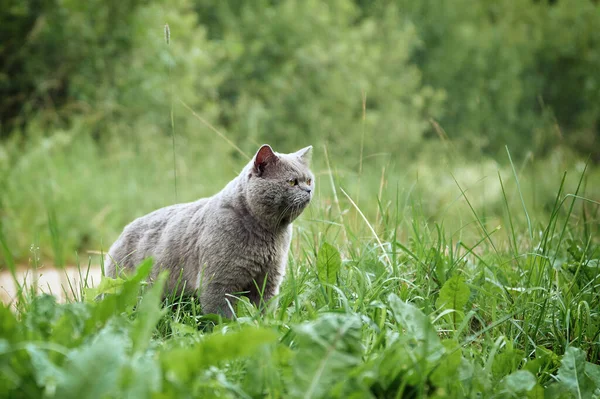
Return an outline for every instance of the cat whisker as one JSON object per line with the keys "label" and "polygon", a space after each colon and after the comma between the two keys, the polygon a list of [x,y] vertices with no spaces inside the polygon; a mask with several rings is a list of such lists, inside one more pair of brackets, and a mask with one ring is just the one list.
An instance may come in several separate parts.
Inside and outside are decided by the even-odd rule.
{"label": "cat whisker", "polygon": [[[308,202],[305,193],[293,192],[294,196],[284,198],[285,202],[279,200],[291,189],[281,184],[283,179],[288,179],[289,168],[301,165],[300,176],[311,175],[308,165],[311,146],[292,154],[276,154],[269,145],[263,145],[241,173],[215,195],[192,202],[172,205],[157,210],[132,221],[110,248],[105,258],[106,275],[115,279],[121,270],[135,271],[141,255],[154,257],[151,276],[156,276],[161,269],[180,274],[180,279],[167,279],[164,292],[199,294],[203,313],[219,313],[228,318],[235,314],[229,299],[243,287],[249,287],[253,275],[278,276],[284,275],[290,239],[290,225],[301,213]],[[261,300],[267,301],[277,293],[282,279],[276,279],[264,288]],[[285,164],[292,158],[305,160],[301,163]],[[250,294],[254,303],[258,306],[258,299]]]}
{"label": "cat whisker", "polygon": [[277,230],[287,213],[293,206],[294,204],[292,203],[288,205],[284,209],[279,215],[276,222],[275,226],[275,230]]}

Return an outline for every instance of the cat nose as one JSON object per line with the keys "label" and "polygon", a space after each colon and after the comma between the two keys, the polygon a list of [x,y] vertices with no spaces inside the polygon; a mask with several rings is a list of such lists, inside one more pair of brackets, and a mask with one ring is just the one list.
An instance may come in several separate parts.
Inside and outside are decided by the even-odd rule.
{"label": "cat nose", "polygon": [[306,193],[311,193],[312,189],[312,188],[308,186],[303,186],[305,187],[302,187],[304,191],[308,192]]}

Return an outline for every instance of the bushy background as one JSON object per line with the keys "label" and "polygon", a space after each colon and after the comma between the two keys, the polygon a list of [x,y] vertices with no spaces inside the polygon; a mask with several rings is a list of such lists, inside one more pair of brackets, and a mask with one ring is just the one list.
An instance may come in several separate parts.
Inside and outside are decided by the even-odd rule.
{"label": "bushy background", "polygon": [[[599,128],[600,112],[600,5],[594,1],[428,0],[419,1],[295,0],[178,0],[167,3],[147,0],[60,1],[56,0],[11,0],[0,10],[0,172],[0,220],[10,246],[20,259],[27,260],[30,243],[37,243],[55,259],[73,258],[76,251],[106,247],[123,225],[134,217],[176,200],[191,200],[217,191],[247,160],[209,127],[214,126],[250,156],[265,141],[284,153],[313,143],[317,173],[325,168],[325,147],[338,176],[350,187],[364,186],[361,196],[376,196],[383,168],[390,185],[410,186],[418,178],[423,184],[426,213],[434,216],[457,192],[447,167],[471,183],[508,165],[507,146],[517,165],[531,164],[537,172],[536,187],[523,187],[539,200],[538,207],[547,206],[561,170],[580,169],[589,155],[593,165],[600,160]],[[492,182],[481,202],[499,210],[499,184]],[[164,23],[170,26],[170,43],[165,42]],[[363,168],[376,177],[359,180]]]}
{"label": "bushy background", "polygon": [[[600,140],[600,3],[590,0],[371,0],[88,0],[3,0],[0,11],[0,291],[24,274],[63,276],[63,265],[72,277],[59,288],[29,283],[17,287],[9,305],[0,302],[0,397],[15,398],[526,398],[600,398]],[[241,297],[232,320],[204,314],[197,300],[163,293],[164,274],[148,286],[151,261],[144,261],[130,278],[92,281],[100,257],[128,222],[157,208],[214,194],[233,178],[264,141],[284,153],[312,144],[316,189],[312,203],[295,223],[286,277],[276,300],[256,306]],[[68,303],[38,291],[51,289]]]}

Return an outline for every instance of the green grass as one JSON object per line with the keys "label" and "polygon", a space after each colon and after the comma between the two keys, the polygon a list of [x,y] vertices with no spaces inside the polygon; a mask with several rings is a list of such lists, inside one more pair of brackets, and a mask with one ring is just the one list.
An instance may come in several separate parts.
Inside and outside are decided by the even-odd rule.
{"label": "green grass", "polygon": [[[234,321],[203,314],[194,298],[161,297],[162,278],[150,287],[144,281],[151,263],[144,263],[129,281],[105,279],[99,288],[67,287],[83,300],[62,304],[25,286],[12,311],[5,307],[0,310],[0,397],[153,397],[312,398],[513,397],[592,398],[600,392],[600,264],[598,171],[581,164],[570,166],[553,158],[504,167],[494,164],[423,160],[403,169],[388,159],[378,164],[365,157],[356,175],[354,165],[337,167],[324,156],[316,164],[318,191],[314,202],[296,225],[288,272],[276,302],[265,304],[261,311],[242,299]],[[68,247],[68,219],[76,216],[56,198],[40,201],[46,208],[48,244],[57,261],[64,264]],[[17,256],[13,256],[10,228],[20,222],[15,216],[0,229],[5,266],[14,271]],[[180,198],[195,196],[187,167],[178,168],[178,189]],[[70,162],[65,152],[62,158],[50,158],[48,173],[61,182],[63,163]],[[128,188],[131,178],[114,169],[97,175]],[[138,193],[129,195],[142,201],[135,213],[147,211],[157,203]],[[125,212],[123,192],[114,194],[114,213]],[[136,178],[142,176],[144,166],[133,158],[128,171]],[[89,152],[83,172],[91,171],[102,158]],[[121,215],[106,228],[112,237],[125,216]],[[167,184],[148,189],[147,196],[161,190],[175,196]],[[171,153],[154,160],[159,166],[172,164]],[[10,189],[2,200],[6,204],[17,204]],[[166,166],[162,177],[172,183]],[[188,158],[177,158],[185,167]],[[555,173],[562,168],[570,173]]]}

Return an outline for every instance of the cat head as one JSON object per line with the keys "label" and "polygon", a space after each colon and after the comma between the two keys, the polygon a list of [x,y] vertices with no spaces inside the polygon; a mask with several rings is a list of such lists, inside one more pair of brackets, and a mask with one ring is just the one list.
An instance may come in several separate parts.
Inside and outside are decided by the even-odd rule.
{"label": "cat head", "polygon": [[274,152],[270,146],[265,144],[257,152],[245,170],[245,194],[247,203],[253,214],[266,224],[275,227],[286,226],[298,217],[310,202],[314,192],[314,176],[310,170],[312,146],[306,147],[294,153],[284,154]]}

